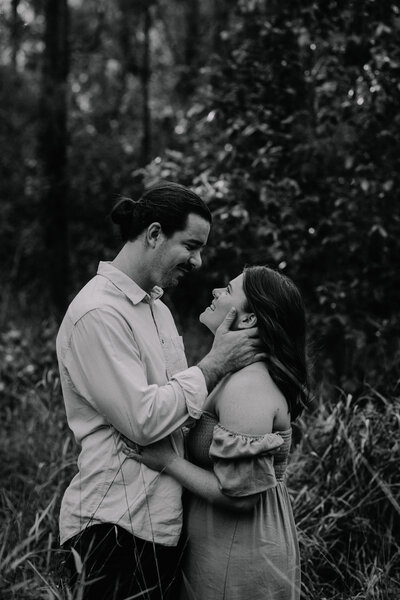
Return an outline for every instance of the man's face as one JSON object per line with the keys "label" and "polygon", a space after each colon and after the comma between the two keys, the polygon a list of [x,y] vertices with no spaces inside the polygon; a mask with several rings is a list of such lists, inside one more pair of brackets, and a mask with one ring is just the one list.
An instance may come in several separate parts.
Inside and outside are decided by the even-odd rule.
{"label": "man's face", "polygon": [[163,233],[157,248],[157,252],[154,263],[154,272],[157,277],[157,284],[164,288],[174,286],[178,284],[180,278],[186,273],[199,268],[202,264],[201,255],[202,250],[206,244],[210,230],[210,225],[207,220],[196,214],[191,213],[188,216],[185,229],[176,232],[167,238]]}

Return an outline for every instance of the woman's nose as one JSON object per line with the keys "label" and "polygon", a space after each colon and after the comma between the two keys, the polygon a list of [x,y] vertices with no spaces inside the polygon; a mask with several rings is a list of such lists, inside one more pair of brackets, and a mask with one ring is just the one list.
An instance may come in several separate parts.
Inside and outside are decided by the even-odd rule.
{"label": "woman's nose", "polygon": [[221,292],[221,288],[216,288],[212,290],[212,294],[215,299],[217,299],[219,296]]}

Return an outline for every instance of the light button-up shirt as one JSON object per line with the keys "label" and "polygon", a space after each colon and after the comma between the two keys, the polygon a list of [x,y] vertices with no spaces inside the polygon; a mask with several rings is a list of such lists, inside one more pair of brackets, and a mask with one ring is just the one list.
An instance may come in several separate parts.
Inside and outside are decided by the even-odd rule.
{"label": "light button-up shirt", "polygon": [[69,306],[57,336],[57,350],[63,394],[68,422],[80,447],[77,473],[64,494],[60,516],[60,537],[62,543],[92,524],[108,522],[118,524],[140,538],[167,545],[176,545],[181,531],[181,486],[168,475],[157,473],[122,454],[119,432],[140,445],[147,445],[169,435],[177,451],[183,454],[183,442],[180,428],[190,417],[199,419],[208,392],[204,377],[199,367],[188,368],[182,342],[169,309],[159,298],[163,290],[154,289],[150,296],[126,275],[109,263],[102,262],[95,277],[82,289]]}

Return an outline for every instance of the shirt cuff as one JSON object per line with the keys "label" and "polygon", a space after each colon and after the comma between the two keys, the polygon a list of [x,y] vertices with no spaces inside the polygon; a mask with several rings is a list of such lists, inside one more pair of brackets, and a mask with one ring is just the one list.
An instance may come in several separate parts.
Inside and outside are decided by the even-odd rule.
{"label": "shirt cuff", "polygon": [[195,419],[199,419],[202,415],[204,404],[208,394],[205,378],[200,368],[194,366],[173,375],[172,380],[177,381],[183,391],[187,408],[189,415]]}

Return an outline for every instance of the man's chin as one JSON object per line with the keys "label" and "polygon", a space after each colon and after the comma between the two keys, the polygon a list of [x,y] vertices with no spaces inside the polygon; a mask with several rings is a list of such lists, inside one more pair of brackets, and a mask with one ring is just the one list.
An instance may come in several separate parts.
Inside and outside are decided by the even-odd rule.
{"label": "man's chin", "polygon": [[175,287],[179,284],[180,280],[182,277],[178,275],[171,275],[163,281],[163,285],[161,287],[164,289]]}
{"label": "man's chin", "polygon": [[161,287],[165,290],[166,289],[172,288],[177,286],[179,282],[176,280],[168,279],[170,280],[165,281]]}
{"label": "man's chin", "polygon": [[172,287],[177,286],[187,273],[187,271],[183,269],[178,269],[174,272],[170,274],[169,283],[168,287]]}

